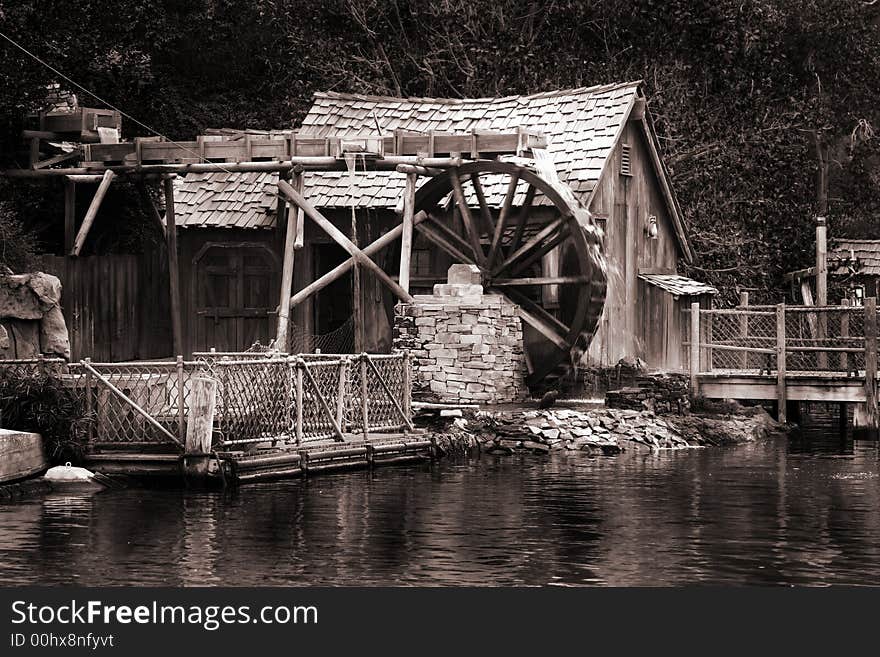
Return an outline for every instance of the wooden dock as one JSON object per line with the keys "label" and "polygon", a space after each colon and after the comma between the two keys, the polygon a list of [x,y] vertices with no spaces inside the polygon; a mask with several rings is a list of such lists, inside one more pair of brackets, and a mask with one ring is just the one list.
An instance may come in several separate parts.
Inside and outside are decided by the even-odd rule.
{"label": "wooden dock", "polygon": [[875,298],[866,298],[863,306],[746,306],[733,309],[700,309],[698,304],[692,304],[685,320],[692,394],[717,399],[753,400],[771,400],[777,403],[780,421],[785,421],[787,402],[814,401],[856,403],[864,406],[865,426],[874,429],[878,426],[877,310]]}

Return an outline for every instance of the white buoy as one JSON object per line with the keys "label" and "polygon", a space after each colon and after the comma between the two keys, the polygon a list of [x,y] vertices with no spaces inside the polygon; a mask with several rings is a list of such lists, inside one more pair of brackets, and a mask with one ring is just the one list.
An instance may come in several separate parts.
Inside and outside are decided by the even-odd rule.
{"label": "white buoy", "polygon": [[65,465],[52,467],[45,473],[45,478],[52,485],[53,489],[74,489],[103,488],[102,484],[95,480],[95,475],[87,469],[73,466],[68,461]]}

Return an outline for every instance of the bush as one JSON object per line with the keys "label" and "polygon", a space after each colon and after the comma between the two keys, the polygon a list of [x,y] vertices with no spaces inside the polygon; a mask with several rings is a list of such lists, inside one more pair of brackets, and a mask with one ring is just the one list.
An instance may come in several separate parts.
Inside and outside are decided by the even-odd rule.
{"label": "bush", "polygon": [[77,463],[82,460],[88,436],[88,426],[92,419],[85,411],[81,400],[73,389],[66,386],[58,379],[44,373],[24,372],[18,370],[0,371],[0,426],[17,430],[41,433],[49,460],[53,465],[68,462]]}

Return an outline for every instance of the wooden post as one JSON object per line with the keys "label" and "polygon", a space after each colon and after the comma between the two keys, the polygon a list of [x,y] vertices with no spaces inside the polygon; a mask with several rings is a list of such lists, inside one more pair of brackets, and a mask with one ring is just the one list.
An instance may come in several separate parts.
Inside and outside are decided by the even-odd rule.
{"label": "wooden post", "polygon": [[777,369],[777,394],[778,422],[785,423],[787,419],[786,414],[787,395],[786,386],[786,342],[785,319],[785,303],[776,305],[776,347]]}
{"label": "wooden post", "polygon": [[303,385],[304,385],[303,376],[304,362],[299,358],[296,363],[296,376],[295,383],[296,387],[295,391],[296,399],[296,415],[295,428],[296,444],[301,445],[303,441],[304,426],[303,425],[303,404],[304,396]]}
{"label": "wooden post", "polygon": [[[742,341],[742,346],[746,347],[747,343],[749,319],[747,311],[740,316],[739,323],[739,327],[740,337]],[[749,292],[740,292],[739,299],[739,305],[742,310],[748,311],[749,301]],[[741,368],[747,371],[749,362],[748,360],[749,352],[744,350],[741,355]]]}
{"label": "wooden post", "polygon": [[185,451],[186,455],[206,455],[211,453],[217,388],[217,381],[211,378],[203,377],[197,377],[192,379],[188,419],[186,433]]}
{"label": "wooden post", "polygon": [[399,284],[403,290],[409,293],[410,289],[410,278],[411,256],[413,236],[413,223],[415,207],[416,175],[408,173],[405,186],[402,223],[403,227],[401,238],[401,250],[399,276]]}
{"label": "wooden post", "polygon": [[360,378],[361,406],[363,425],[363,432],[365,443],[368,438],[368,411],[367,366],[367,361],[368,355],[363,352],[360,357]]}
{"label": "wooden post", "polygon": [[163,180],[165,197],[165,208],[166,240],[168,257],[173,346],[175,354],[183,354],[182,335],[182,318],[180,290],[176,223],[175,218],[173,178],[169,176]]}
{"label": "wooden post", "polygon": [[865,384],[867,427],[873,430],[878,428],[877,383],[877,313],[875,297],[867,297],[864,302],[865,316],[864,322],[865,328]]}
{"label": "wooden post", "polygon": [[403,388],[404,410],[408,418],[412,419],[412,381],[411,358],[409,351],[403,351]]}
{"label": "wooden post", "polygon": [[691,392],[692,396],[696,396],[699,391],[698,375],[700,362],[700,304],[692,301],[690,313],[690,355],[689,359]]}
{"label": "wooden post", "polygon": [[186,436],[185,411],[184,374],[184,361],[182,355],[178,355],[176,362],[176,373],[178,396],[177,404],[178,406],[178,434],[182,442]]}
{"label": "wooden post", "polygon": [[69,254],[73,251],[76,229],[75,219],[76,193],[75,183],[71,179],[66,179],[64,193],[65,206],[64,211],[64,253]]}
{"label": "wooden post", "polygon": [[[288,353],[289,333],[289,322],[290,304],[294,273],[295,245],[297,226],[298,208],[295,212],[286,211],[287,203],[283,196],[279,194],[277,217],[278,225],[280,229],[282,219],[286,219],[285,240],[278,319],[276,337],[276,347],[283,353]],[[300,186],[302,173],[297,173],[295,185]],[[278,174],[281,180],[282,174]]]}
{"label": "wooden post", "polygon": [[90,204],[73,244],[70,254],[75,256],[79,256],[85,242],[87,236],[93,224],[101,204],[115,175],[112,170],[106,170],[103,175],[101,182]]}
{"label": "wooden post", "polygon": [[[825,208],[822,208],[822,216],[817,217],[816,224],[816,299],[818,307],[824,307],[828,306],[827,281],[827,227],[824,212]],[[828,320],[827,311],[819,311],[818,316],[817,337],[821,343],[827,338],[828,330]],[[818,366],[820,370],[828,370],[828,353],[823,351],[818,353]]]}
{"label": "wooden post", "polygon": [[[847,298],[843,298],[840,303],[841,309],[840,330],[841,344],[846,347],[848,343],[850,318],[849,301]],[[841,352],[840,357],[840,367],[843,372],[849,372],[848,354],[845,352]]]}
{"label": "wooden post", "polygon": [[336,419],[340,429],[344,430],[344,412],[346,403],[347,387],[347,381],[348,359],[344,357],[340,360],[338,375],[337,403],[336,408]]}
{"label": "wooden post", "polygon": [[91,372],[91,358],[85,358],[84,362],[90,367],[85,367],[85,384],[86,388],[85,392],[86,406],[86,411],[91,415],[88,427],[88,434],[90,443],[94,441],[95,428],[97,412],[95,408],[94,399],[93,382]]}
{"label": "wooden post", "polygon": [[[353,266],[352,275],[352,308],[354,328],[354,351],[358,353],[365,351],[365,336],[364,317],[362,308],[361,283],[361,270],[360,263],[356,260]],[[351,232],[352,242],[356,247],[358,243],[356,213],[352,207],[351,216]]]}

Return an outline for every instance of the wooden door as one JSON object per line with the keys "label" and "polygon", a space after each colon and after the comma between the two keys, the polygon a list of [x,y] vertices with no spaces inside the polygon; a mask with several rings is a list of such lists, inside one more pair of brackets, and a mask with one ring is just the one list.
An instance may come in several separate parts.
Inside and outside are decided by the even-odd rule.
{"label": "wooden door", "polygon": [[279,269],[276,255],[266,246],[258,243],[208,243],[194,259],[194,347],[194,351],[205,351],[215,347],[218,351],[242,351],[258,341],[265,346],[274,337],[278,301]]}

